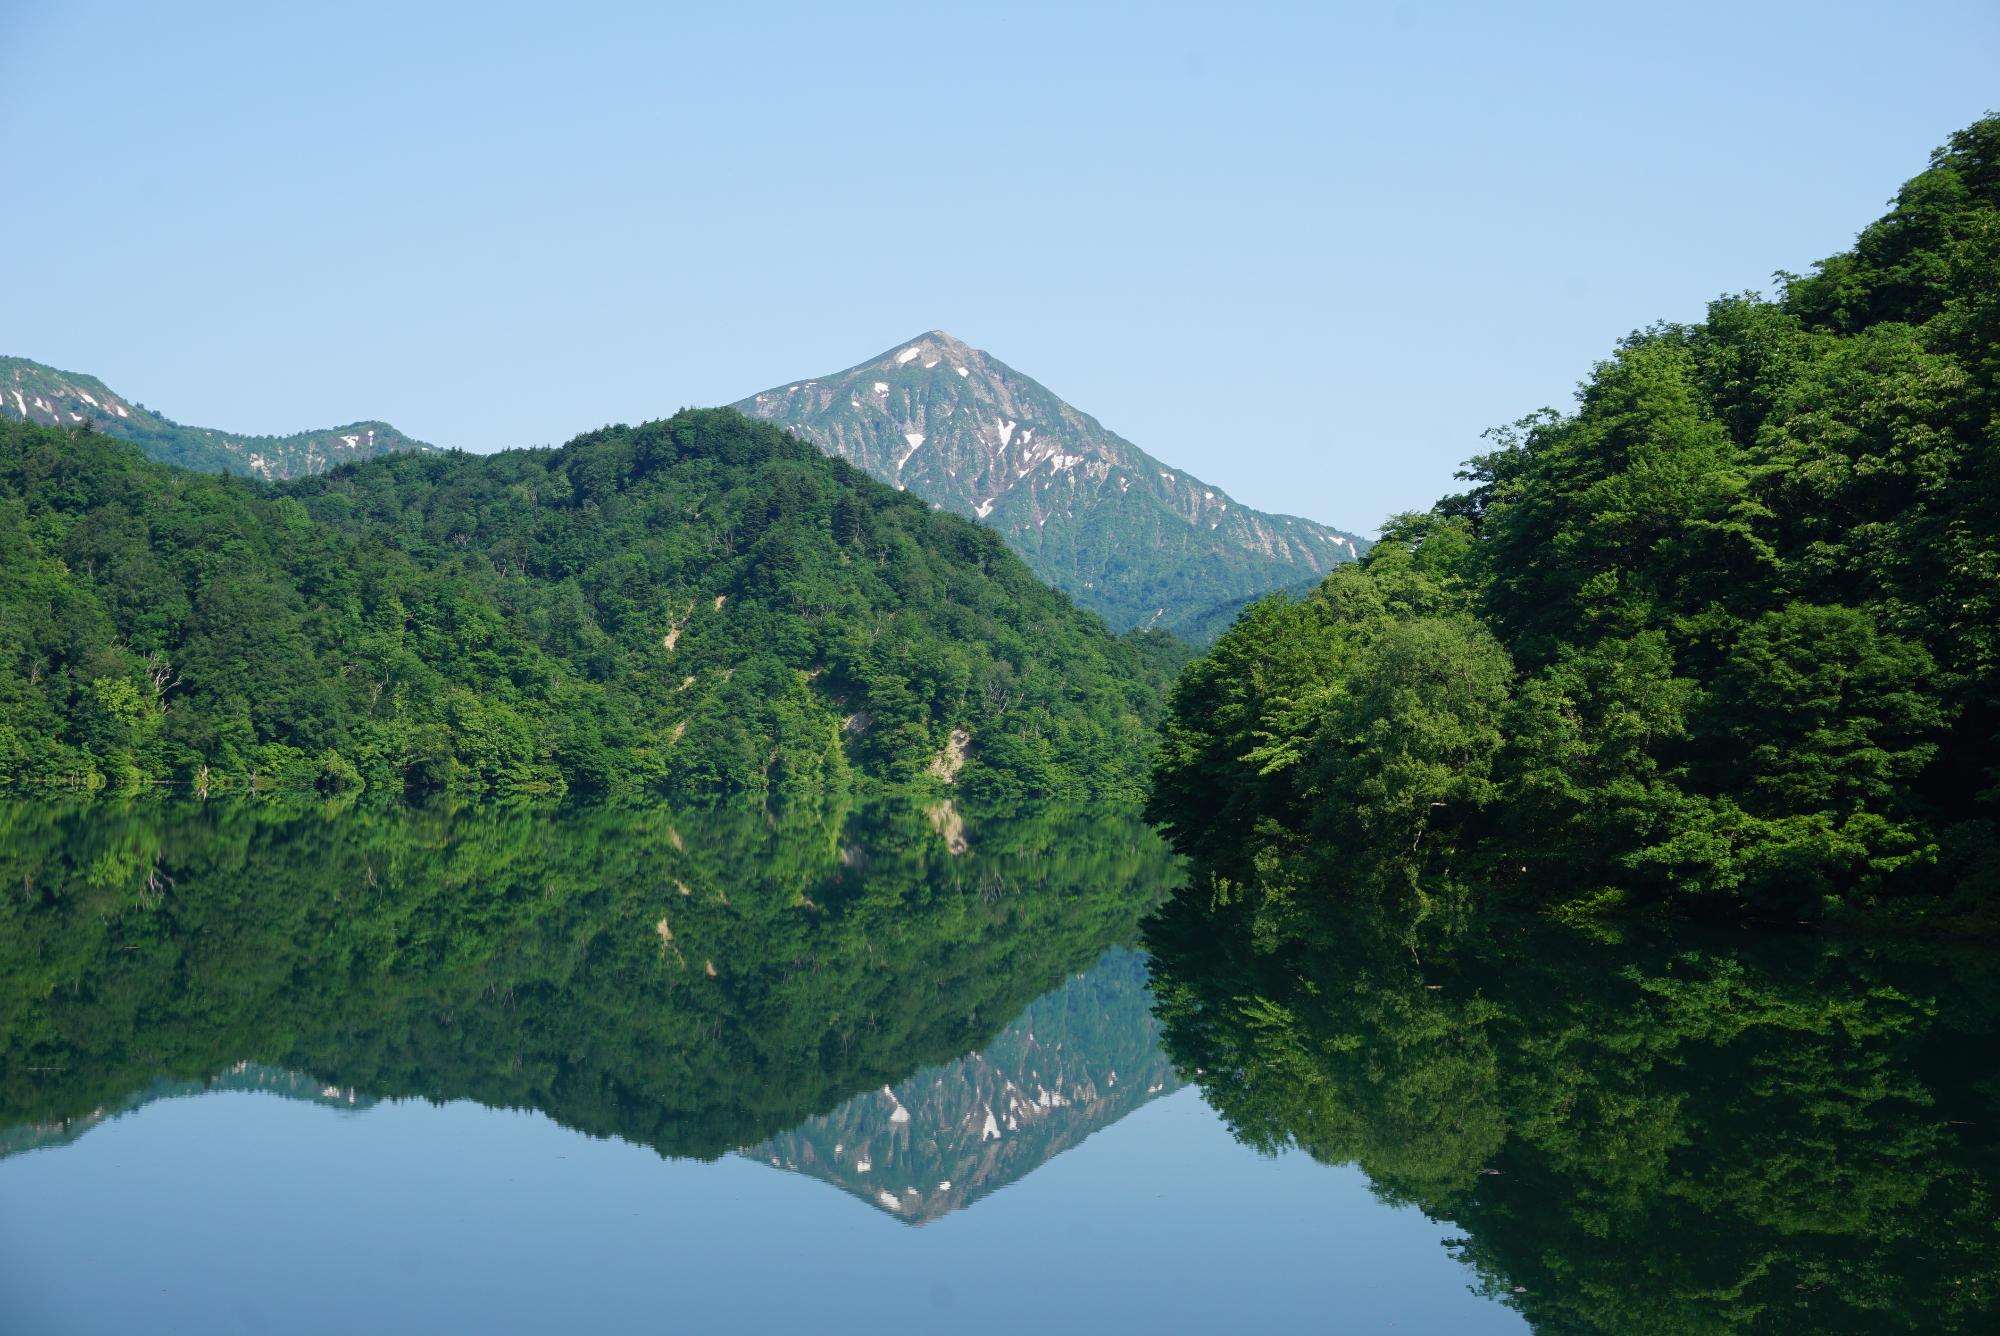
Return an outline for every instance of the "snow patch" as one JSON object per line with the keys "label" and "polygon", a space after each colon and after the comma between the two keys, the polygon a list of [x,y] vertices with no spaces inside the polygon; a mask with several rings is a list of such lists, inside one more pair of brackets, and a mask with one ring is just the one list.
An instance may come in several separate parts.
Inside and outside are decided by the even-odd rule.
{"label": "snow patch", "polygon": [[898,365],[904,365],[918,357],[921,351],[920,347],[913,346],[898,354],[896,361]]}
{"label": "snow patch", "polygon": [[91,395],[86,392],[78,391],[79,397],[85,402],[94,407],[101,407]]}
{"label": "snow patch", "polygon": [[997,1120],[989,1106],[980,1137],[981,1141],[1001,1139],[1001,1134]]}
{"label": "snow patch", "polygon": [[25,418],[28,414],[28,409],[25,401],[20,391],[17,389],[12,391],[18,410]]}
{"label": "snow patch", "polygon": [[887,1190],[878,1192],[878,1201],[887,1209],[893,1211],[901,1211],[901,1200]]}
{"label": "snow patch", "polygon": [[[1003,419],[997,425],[1000,441],[1003,448],[1010,444],[1012,435],[1019,423]],[[1024,445],[1028,438],[1024,437]]]}
{"label": "snow patch", "polygon": [[932,369],[939,365],[939,359],[934,359],[924,363],[924,369]]}
{"label": "snow patch", "polygon": [[995,498],[990,498],[975,505],[976,516],[981,519],[986,518],[994,508]]}
{"label": "snow patch", "polygon": [[969,376],[969,370],[962,366],[954,367],[957,375],[964,378]]}
{"label": "snow patch", "polygon": [[344,435],[340,438],[349,448],[354,448],[358,446],[361,438],[357,435]]}
{"label": "snow patch", "polygon": [[873,392],[877,394],[887,394],[890,388],[888,383],[878,381],[873,383]]}

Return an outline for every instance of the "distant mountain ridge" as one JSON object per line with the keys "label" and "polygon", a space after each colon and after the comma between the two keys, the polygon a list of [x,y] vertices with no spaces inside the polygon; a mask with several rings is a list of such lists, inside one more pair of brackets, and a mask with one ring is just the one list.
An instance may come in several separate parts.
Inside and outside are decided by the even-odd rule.
{"label": "distant mountain ridge", "polygon": [[397,452],[436,450],[433,445],[410,438],[386,422],[367,420],[282,436],[248,435],[179,424],[112,390],[95,376],[63,371],[21,357],[0,357],[0,416],[47,426],[74,427],[88,421],[105,434],[134,442],[154,460],[203,472],[229,471],[275,481],[311,476],[341,465]]}
{"label": "distant mountain ridge", "polygon": [[1040,577],[1104,617],[1114,630],[1158,626],[1206,639],[1222,621],[1215,610],[1275,590],[1307,583],[1367,550],[1367,540],[1303,518],[1257,512],[1183,470],[1166,465],[999,360],[935,329],[842,372],[776,387],[731,405],[747,415],[784,425],[826,451],[941,507],[982,521],[999,531]]}

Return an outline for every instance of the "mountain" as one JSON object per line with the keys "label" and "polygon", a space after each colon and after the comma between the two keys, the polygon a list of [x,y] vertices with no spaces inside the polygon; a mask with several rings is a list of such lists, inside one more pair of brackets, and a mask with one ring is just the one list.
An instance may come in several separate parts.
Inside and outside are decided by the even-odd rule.
{"label": "mountain", "polygon": [[934,330],[844,371],[767,390],[732,405],[746,415],[784,425],[822,449],[944,509],[983,521],[998,531],[1040,577],[1104,617],[1114,630],[1153,626],[1209,638],[1220,628],[1216,608],[1310,581],[1366,550],[1366,540],[1299,517],[1266,514],[1240,505],[1219,489],[1157,460],[1011,367],[943,332]]}
{"label": "mountain", "polygon": [[751,1159],[824,1180],[908,1223],[923,1224],[974,1203],[1182,1084],[1159,1044],[1158,1023],[1152,1014],[1145,956],[1116,947],[1097,966],[1037,1000],[981,1049],[852,1100],[742,1153]]}
{"label": "mountain", "polygon": [[976,798],[1139,796],[1149,740],[1177,648],[1166,636],[1121,638],[1034,577],[994,534],[896,491],[770,426],[711,409],[580,437],[560,449],[396,454],[275,487],[170,469],[103,435],[0,422],[0,784],[135,788],[160,781],[218,788],[316,787],[332,791],[751,793],[816,799],[867,782],[924,784]]}
{"label": "mountain", "polygon": [[0,418],[69,428],[88,421],[105,434],[137,443],[154,460],[203,472],[231,472],[278,480],[309,476],[343,464],[403,451],[431,451],[437,447],[411,439],[385,422],[371,420],[283,436],[256,436],[182,425],[114,392],[95,377],[62,371],[20,357],[0,357]]}

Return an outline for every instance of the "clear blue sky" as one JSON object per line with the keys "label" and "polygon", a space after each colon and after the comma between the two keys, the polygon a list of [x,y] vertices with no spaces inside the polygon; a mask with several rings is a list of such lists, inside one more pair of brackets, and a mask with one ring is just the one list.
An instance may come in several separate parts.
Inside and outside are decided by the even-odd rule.
{"label": "clear blue sky", "polygon": [[608,421],[635,421],[849,365],[934,326],[992,352],[1154,453],[1252,503],[1369,532],[1386,512],[1427,504],[1488,426],[1558,403],[1619,334],[1656,319],[1698,317],[1705,300],[1840,249],[1949,132],[2000,104],[2000,4],[1932,4],[1089,6],[464,5],[128,5],[0,0],[0,140],[7,160],[0,349],[89,373],[184,422],[279,432],[367,416],[473,451],[556,441]]}

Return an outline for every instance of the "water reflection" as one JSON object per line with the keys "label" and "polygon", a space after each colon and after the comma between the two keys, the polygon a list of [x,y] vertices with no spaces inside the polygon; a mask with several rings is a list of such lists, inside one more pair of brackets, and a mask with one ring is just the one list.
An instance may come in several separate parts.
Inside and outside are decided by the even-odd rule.
{"label": "water reflection", "polygon": [[1019,1017],[978,1051],[862,1096],[745,1152],[774,1166],[824,1179],[910,1223],[921,1224],[972,1203],[1030,1171],[1148,1101],[1181,1086],[1159,1044],[1143,956],[1115,947],[1097,966],[1032,1003]]}
{"label": "water reflection", "polygon": [[1296,914],[1274,928],[1269,915],[1190,890],[1176,897],[1148,929],[1168,1050],[1244,1142],[1268,1151],[1296,1145],[1322,1161],[1359,1164],[1384,1200],[1412,1204],[1464,1231],[1457,1248],[1487,1291],[1549,1332],[1950,1331],[1993,1329],[2000,1264],[1994,1125],[2000,1111],[1999,976],[1990,952],[1683,929],[1593,937],[1549,925],[1508,922],[1411,923],[1375,913]]}
{"label": "water reflection", "polygon": [[704,1159],[762,1141],[755,1154],[823,1176],[908,1219],[930,1218],[1005,1182],[1169,1085],[1136,957],[1114,954],[1177,875],[1165,848],[1129,816],[1064,809],[941,829],[932,812],[900,807],[779,818],[760,811],[498,810],[330,816],[250,807],[98,807],[0,807],[0,1128],[0,1153],[59,1142],[132,1105],[201,1088],[252,1086],[338,1104],[405,1095],[538,1110],[573,1128]]}
{"label": "water reflection", "polygon": [[[1989,952],[1676,929],[1591,938],[1545,924],[1274,912],[1178,892],[1178,868],[1144,827],[1115,813],[1053,810],[959,826],[914,806],[779,818],[759,811],[490,810],[330,816],[253,807],[95,807],[0,807],[0,1156],[59,1146],[142,1104],[218,1089],[257,1090],[353,1111],[394,1096],[537,1110],[571,1128],[700,1159],[731,1153],[828,1183],[894,1220],[918,1225],[978,1201],[1190,1078],[1248,1145],[1361,1166],[1380,1198],[1452,1223],[1472,1282],[1546,1332],[1977,1330],[1992,1325],[2000,1251],[1994,1197],[2000,975]],[[1171,1181],[1178,1142],[1148,1172]]]}

